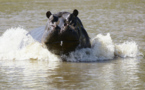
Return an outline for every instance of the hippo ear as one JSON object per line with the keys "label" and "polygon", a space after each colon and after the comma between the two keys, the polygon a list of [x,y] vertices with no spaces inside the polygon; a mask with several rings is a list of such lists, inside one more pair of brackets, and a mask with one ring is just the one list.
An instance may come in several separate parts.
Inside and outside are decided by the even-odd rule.
{"label": "hippo ear", "polygon": [[77,9],[74,9],[73,14],[73,15],[77,17],[78,13],[79,13]]}
{"label": "hippo ear", "polygon": [[52,15],[50,11],[47,11],[46,15],[48,19],[51,15]]}

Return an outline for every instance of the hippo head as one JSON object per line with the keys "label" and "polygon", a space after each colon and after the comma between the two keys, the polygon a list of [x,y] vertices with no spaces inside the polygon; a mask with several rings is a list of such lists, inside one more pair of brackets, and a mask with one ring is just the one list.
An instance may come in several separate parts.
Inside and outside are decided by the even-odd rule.
{"label": "hippo head", "polygon": [[59,55],[60,54],[65,54],[71,52],[69,51],[74,51],[79,44],[80,40],[79,28],[81,28],[82,24],[78,17],[77,18],[78,12],[79,11],[75,9],[72,13],[66,12],[60,12],[56,14],[51,14],[51,13],[49,10],[46,14],[46,15],[48,19],[46,26],[45,31],[42,38],[42,42],[51,52]]}

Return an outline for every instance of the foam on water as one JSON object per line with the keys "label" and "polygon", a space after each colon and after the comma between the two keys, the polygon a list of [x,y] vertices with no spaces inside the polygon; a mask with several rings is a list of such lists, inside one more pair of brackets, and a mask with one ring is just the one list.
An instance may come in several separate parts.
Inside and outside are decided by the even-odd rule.
{"label": "foam on water", "polygon": [[88,62],[92,61],[103,60],[107,60],[114,59],[115,56],[124,57],[122,58],[129,57],[137,57],[138,54],[139,56],[138,46],[134,41],[121,43],[122,44],[115,44],[112,40],[110,35],[109,33],[106,35],[99,34],[94,38],[92,40],[92,48],[83,49],[74,51],[75,52],[71,52],[69,56],[64,56],[64,59],[65,57],[67,61],[75,61],[73,62],[82,61],[90,61]]}
{"label": "foam on water", "polygon": [[66,60],[67,61],[72,61],[70,62],[76,61],[74,62],[83,61],[91,61],[104,60],[108,60],[112,59],[116,56],[125,57],[136,57],[138,54],[139,53],[137,44],[134,42],[126,42],[119,44],[115,44],[112,39],[109,33],[106,35],[99,34],[91,40],[92,48],[88,48],[76,50],[70,53],[69,56],[63,55],[60,57],[55,55],[50,52],[44,47],[42,45],[40,42],[44,31],[44,27],[39,28],[34,30],[30,32],[20,27],[16,28],[13,28],[6,30],[0,38],[0,60],[25,60],[34,59],[39,60],[56,61],[60,61],[62,58]]}
{"label": "foam on water", "polygon": [[[52,59],[53,61],[60,60],[55,55],[50,53],[47,49],[42,47],[42,44],[34,39],[31,34],[27,33],[29,32],[24,29],[19,27],[17,28],[12,28],[5,31],[7,32],[3,32],[5,33],[0,37],[0,60],[15,60],[13,59],[20,60],[25,60],[34,59],[43,60],[47,60],[51,61]],[[36,31],[35,36],[39,36]]]}
{"label": "foam on water", "polygon": [[92,48],[83,49],[74,51],[75,52],[71,52],[69,56],[68,56],[66,60],[71,61],[89,61],[104,60],[113,59],[114,57],[114,45],[111,38],[109,33],[105,36],[101,34],[97,35],[96,37],[92,39]]}
{"label": "foam on water", "polygon": [[138,46],[134,41],[130,42],[126,41],[128,42],[125,42],[121,44],[115,44],[115,54],[121,57],[136,57],[137,56],[139,51],[138,50]]}

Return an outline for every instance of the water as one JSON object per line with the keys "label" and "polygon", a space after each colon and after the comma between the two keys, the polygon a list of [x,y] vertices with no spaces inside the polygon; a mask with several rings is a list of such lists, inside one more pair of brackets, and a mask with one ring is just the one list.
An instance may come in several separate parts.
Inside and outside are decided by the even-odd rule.
{"label": "water", "polygon": [[[0,90],[22,90],[26,89],[35,90],[62,89],[67,89],[106,90],[126,90],[130,89],[135,90],[145,90],[145,66],[144,68],[145,60],[144,56],[145,52],[145,25],[145,10],[144,12],[145,4],[144,0],[90,0],[81,1],[83,0],[71,0],[67,1],[59,0],[60,1],[55,0],[51,1],[45,0],[38,1],[40,0],[0,0],[0,42]],[[50,10],[53,14],[60,11],[67,11],[72,12],[74,8],[79,10],[79,16],[83,23],[91,39],[92,47],[91,49],[87,49],[77,50],[71,53],[70,52],[70,56],[61,56],[61,57],[51,54],[40,42],[42,35],[47,19],[45,15],[46,11]],[[65,58],[68,62],[62,62],[60,58]],[[62,43],[60,41],[60,45],[63,44],[63,40]],[[28,32],[34,30],[30,33]]]}

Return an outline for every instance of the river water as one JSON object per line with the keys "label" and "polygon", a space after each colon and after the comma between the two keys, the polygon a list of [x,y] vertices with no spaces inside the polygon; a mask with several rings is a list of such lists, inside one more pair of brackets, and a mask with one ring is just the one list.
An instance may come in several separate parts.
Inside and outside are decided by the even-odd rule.
{"label": "river water", "polygon": [[[71,89],[78,90],[144,90],[145,88],[145,57],[144,59],[145,51],[145,9],[145,0],[80,0],[0,0],[0,66],[0,90],[58,90],[67,90]],[[46,49],[42,47],[41,43],[38,42],[44,29],[47,19],[45,15],[49,9],[52,13],[56,13],[60,11],[66,11],[71,12],[75,9],[78,9],[79,13],[78,17],[80,18],[91,39],[92,45],[92,49],[87,49],[77,50],[71,53],[70,52],[70,56],[57,56],[52,54]],[[62,58],[64,58],[69,62],[62,62]],[[33,33],[29,34],[27,33],[33,29]]]}

